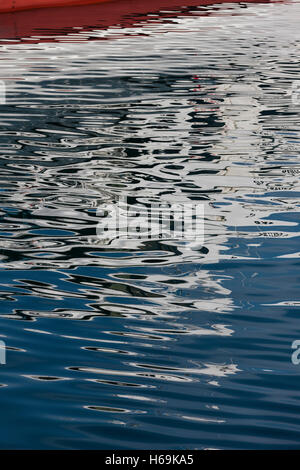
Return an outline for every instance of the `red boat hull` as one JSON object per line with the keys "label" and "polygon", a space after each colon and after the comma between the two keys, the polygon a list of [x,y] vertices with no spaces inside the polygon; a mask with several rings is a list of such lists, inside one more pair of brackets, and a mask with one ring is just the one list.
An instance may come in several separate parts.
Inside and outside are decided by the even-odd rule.
{"label": "red boat hull", "polygon": [[93,4],[100,3],[104,2],[109,0],[2,0],[0,3],[0,12],[10,12],[18,10],[23,10],[40,8],[68,6]]}
{"label": "red boat hull", "polygon": [[[28,10],[0,13],[0,38],[2,45],[5,40],[16,39],[20,42],[54,41],[56,36],[61,36],[70,33],[107,29],[114,26],[129,27],[136,24],[142,24],[152,20],[148,13],[159,13],[160,18],[192,15],[193,8],[220,3],[226,3],[226,0],[188,0],[184,1],[180,0],[138,0],[78,0],[59,0],[60,4],[65,6],[51,8],[40,8]],[[20,2],[42,6],[42,2],[49,4],[58,4],[56,0],[20,0],[16,0],[16,4]],[[212,11],[199,8],[196,13],[199,15],[211,15]],[[254,3],[267,3],[269,0],[249,0]],[[14,0],[4,0],[6,4],[12,3]],[[230,3],[239,2],[241,0],[230,0]],[[79,2],[81,5],[73,5]],[[72,3],[73,6],[66,6]],[[186,7],[182,7],[183,2]],[[91,2],[95,4],[86,4]],[[40,39],[31,36],[39,37]]]}

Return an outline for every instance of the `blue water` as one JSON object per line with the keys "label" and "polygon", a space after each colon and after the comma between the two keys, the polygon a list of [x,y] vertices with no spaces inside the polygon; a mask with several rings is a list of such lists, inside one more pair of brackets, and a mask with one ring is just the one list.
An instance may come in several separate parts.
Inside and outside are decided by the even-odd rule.
{"label": "blue water", "polygon": [[[268,4],[224,4],[192,9],[190,16],[157,14],[155,20],[122,28],[58,34],[56,42],[47,42],[43,35],[31,44],[18,40],[0,41],[1,79],[6,87],[6,102],[0,105],[1,268],[0,339],[6,343],[6,364],[0,366],[1,449],[271,449],[300,448],[300,365],[292,364],[292,341],[300,339],[299,130],[300,83],[299,78],[299,2]],[[169,240],[132,241],[128,246],[116,246],[97,237],[98,209],[124,195],[137,202],[182,200],[205,205],[204,243]]]}

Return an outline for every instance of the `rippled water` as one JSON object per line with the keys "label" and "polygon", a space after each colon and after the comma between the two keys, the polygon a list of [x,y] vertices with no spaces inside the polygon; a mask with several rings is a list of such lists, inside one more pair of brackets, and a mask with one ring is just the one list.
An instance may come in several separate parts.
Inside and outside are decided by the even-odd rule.
{"label": "rippled water", "polygon": [[[299,155],[299,2],[270,4],[224,4],[191,9],[187,14],[163,12],[126,27],[58,32],[52,31],[56,41],[13,39],[0,41],[1,78],[6,86],[6,104],[0,104],[1,194],[1,337],[7,345],[7,364],[0,366],[1,448],[80,448],[155,449],[297,448],[300,442],[300,367],[291,362],[291,343],[300,338],[299,187],[300,162]],[[138,242],[127,248],[100,243],[95,231],[99,220],[97,209],[107,202],[113,204],[119,195],[131,197],[135,201],[197,201],[205,206],[205,240],[203,246],[164,240]]]}

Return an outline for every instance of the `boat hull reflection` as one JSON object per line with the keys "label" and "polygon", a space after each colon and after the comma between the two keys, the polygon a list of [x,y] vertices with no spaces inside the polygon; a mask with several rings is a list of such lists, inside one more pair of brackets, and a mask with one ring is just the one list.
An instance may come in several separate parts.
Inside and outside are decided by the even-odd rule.
{"label": "boat hull reflection", "polygon": [[[182,2],[178,0],[152,0],[150,6],[148,1],[142,0],[116,0],[97,4],[71,6],[19,11],[11,13],[0,13],[0,41],[16,39],[28,43],[28,37],[34,42],[45,41],[50,42],[55,40],[55,36],[66,35],[71,32],[87,32],[95,30],[105,30],[111,27],[129,27],[136,24],[141,25],[145,22],[159,19],[148,14],[159,14],[159,18],[168,18],[192,15],[196,8],[217,3],[227,3],[222,1],[202,0],[188,0],[183,8]],[[211,12],[198,10],[197,15],[211,15]],[[254,0],[249,0],[255,3],[267,3]],[[239,1],[231,0],[231,4]],[[94,37],[90,39],[102,39]]]}

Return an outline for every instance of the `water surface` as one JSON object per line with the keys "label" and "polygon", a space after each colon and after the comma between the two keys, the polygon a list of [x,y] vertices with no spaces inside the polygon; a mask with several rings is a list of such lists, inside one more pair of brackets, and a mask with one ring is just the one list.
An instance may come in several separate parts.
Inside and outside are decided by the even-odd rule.
{"label": "water surface", "polygon": [[[1,337],[7,344],[7,364],[0,366],[1,448],[72,449],[224,449],[299,448],[300,436],[300,367],[291,363],[292,341],[300,339],[299,310],[300,303],[299,222],[299,99],[297,84],[299,68],[299,3],[227,4],[193,8],[188,13],[162,12],[128,26],[57,31],[48,43],[45,31],[33,38],[4,38],[0,43],[1,79],[6,85],[6,103],[0,105],[1,255]],[[202,246],[167,240],[140,242],[121,248],[99,242],[96,232],[101,204],[114,203],[121,194],[135,202],[179,200],[205,204],[205,240]]]}

